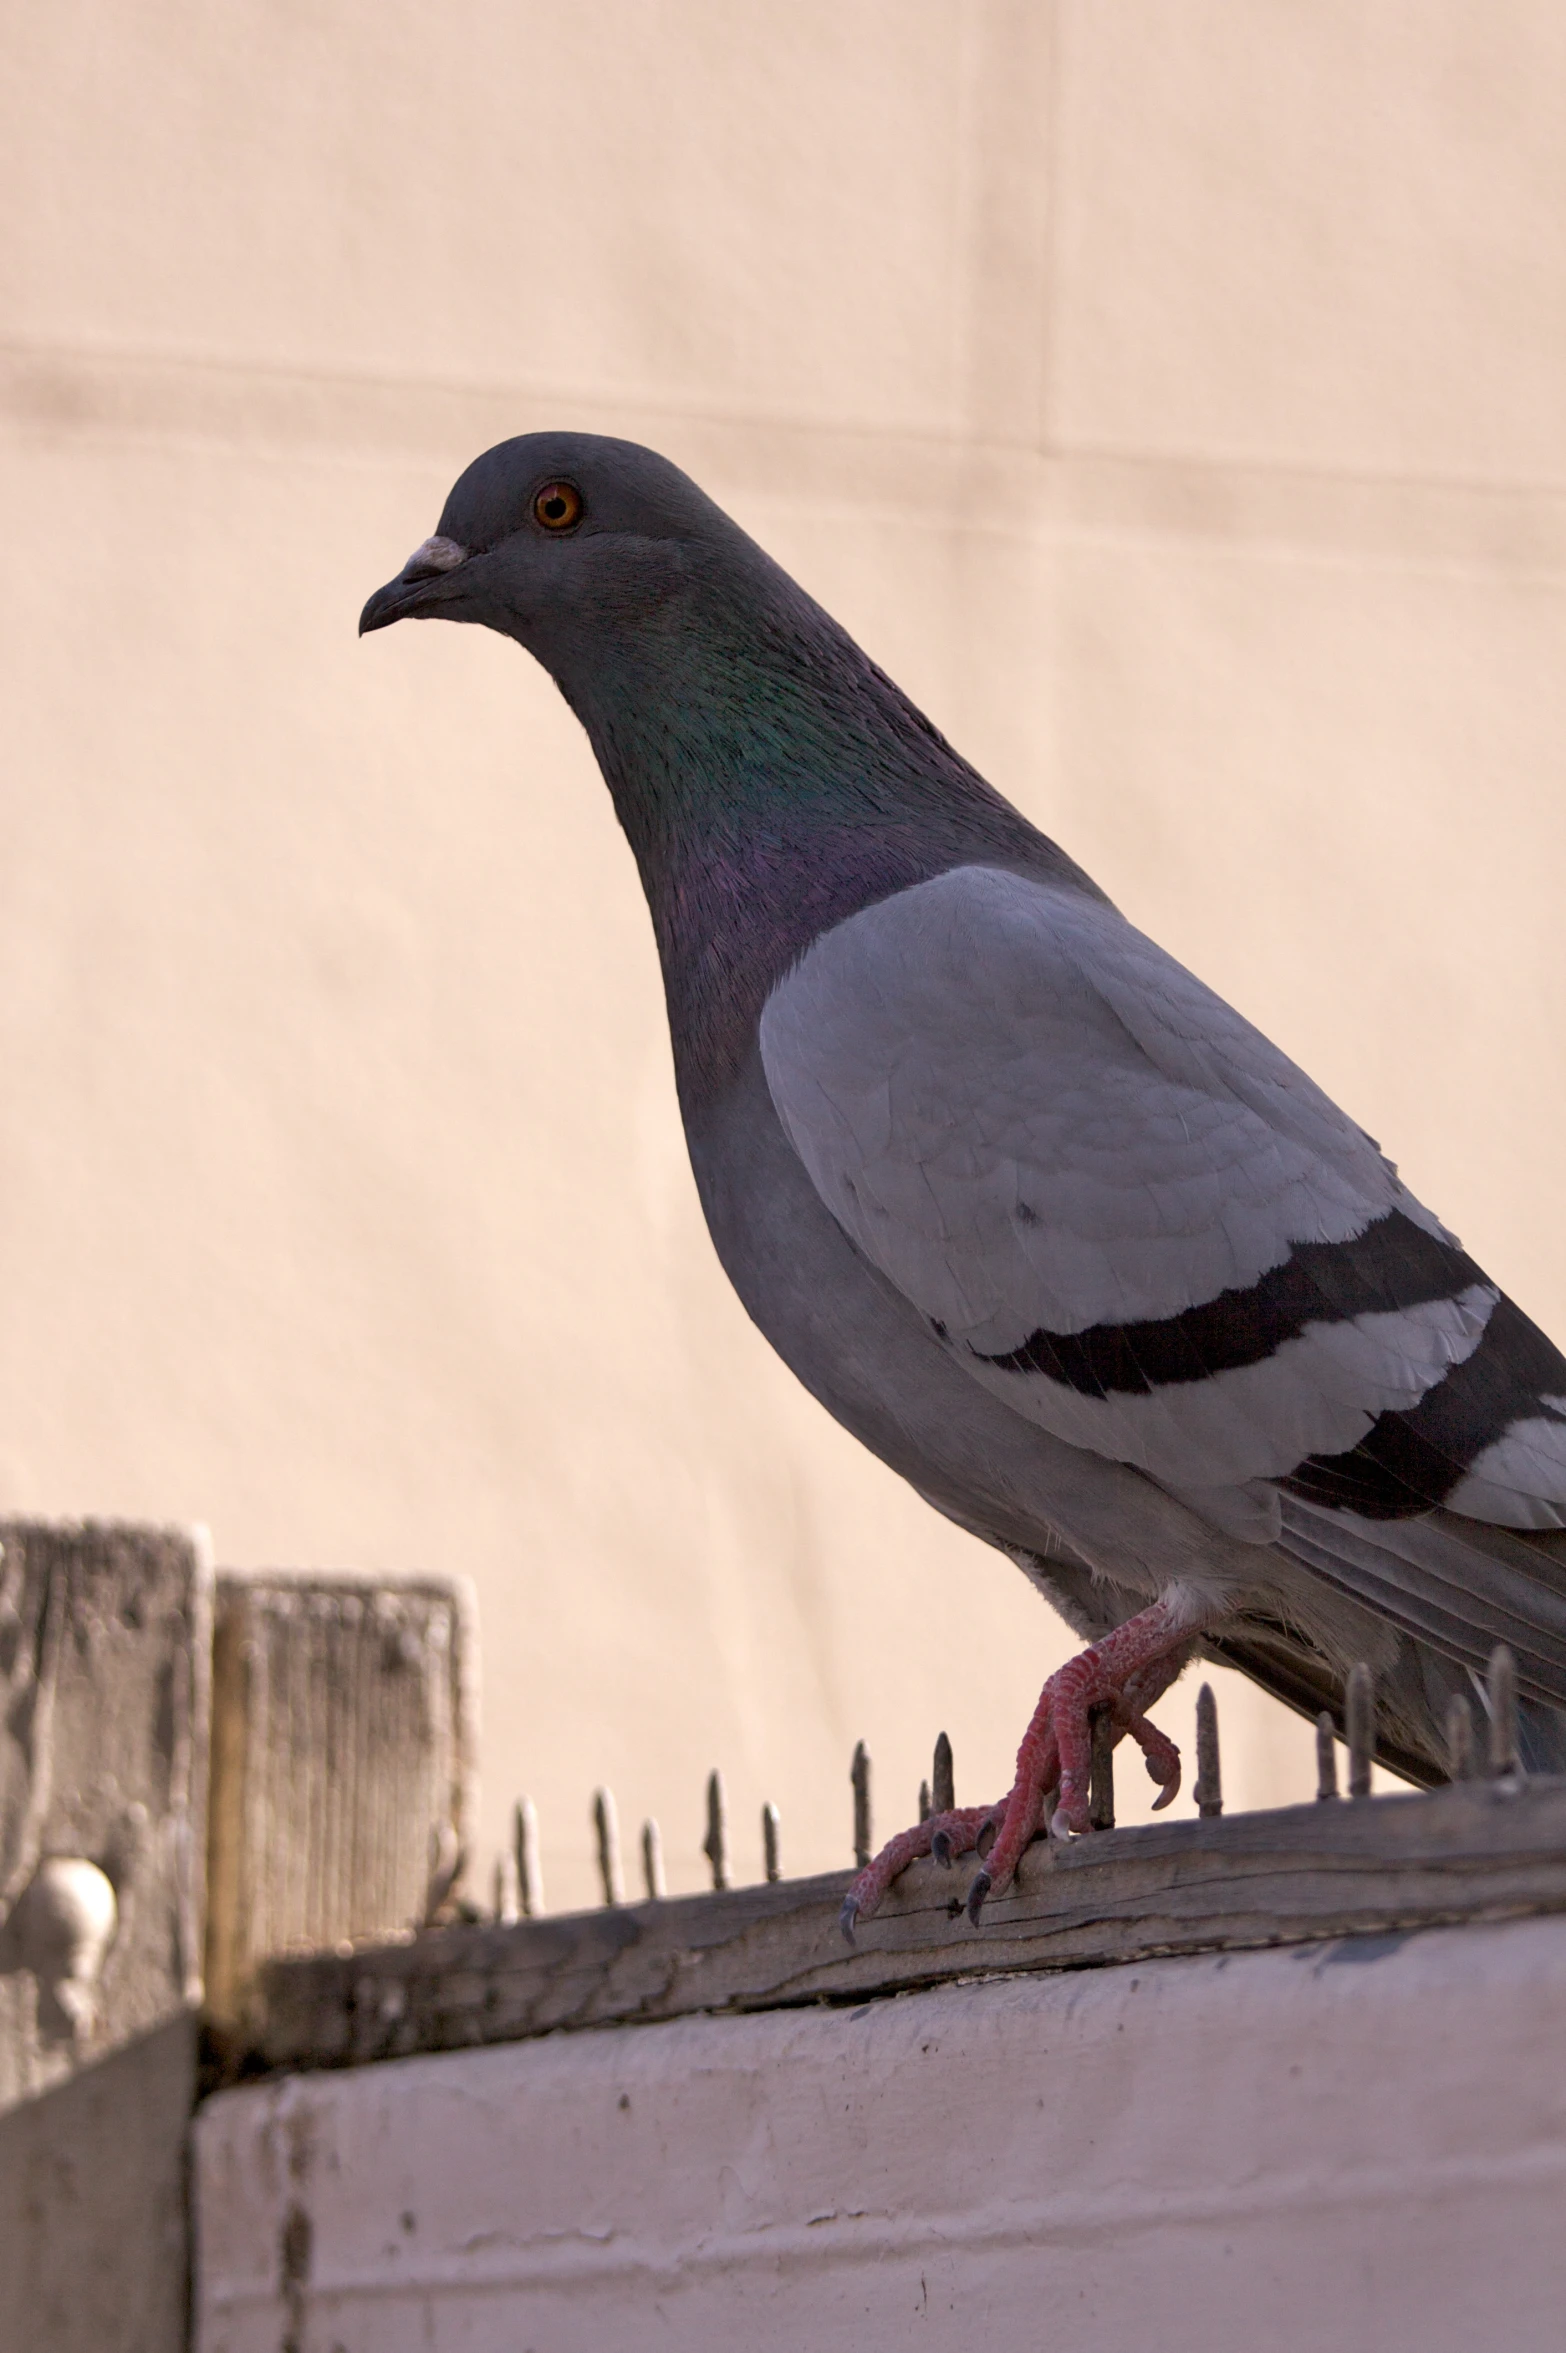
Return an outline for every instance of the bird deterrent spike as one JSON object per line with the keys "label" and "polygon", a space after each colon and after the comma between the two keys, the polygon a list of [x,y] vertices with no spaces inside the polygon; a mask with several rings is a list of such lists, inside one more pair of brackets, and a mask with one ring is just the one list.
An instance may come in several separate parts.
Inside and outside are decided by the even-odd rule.
{"label": "bird deterrent spike", "polygon": [[1335,1800],[1339,1797],[1336,1755],[1336,1731],[1331,1711],[1323,1709],[1316,1719],[1317,1801]]}
{"label": "bird deterrent spike", "polygon": [[853,1839],[856,1868],[863,1870],[871,1860],[871,1802],[870,1789],[871,1763],[865,1744],[861,1739],[855,1746],[851,1766],[851,1782],[853,1793]]}
{"label": "bird deterrent spike", "polygon": [[917,1819],[920,1824],[930,1819],[934,1810],[933,1806],[929,1781],[921,1779],[919,1786]]}
{"label": "bird deterrent spike", "polygon": [[768,1883],[777,1883],[781,1878],[780,1855],[780,1818],[777,1806],[769,1801],[762,1805],[761,1820],[765,1877]]}
{"label": "bird deterrent spike", "polygon": [[708,1776],[706,1795],[707,1828],[702,1850],[709,1860],[713,1890],[720,1892],[725,1891],[730,1887],[724,1783],[721,1772],[715,1768]]}
{"label": "bird deterrent spike", "polygon": [[624,1903],[624,1888],[619,1846],[617,1812],[612,1792],[605,1786],[594,1792],[593,1817],[603,1906],[618,1906]]}
{"label": "bird deterrent spike", "polygon": [[523,1918],[541,1917],[544,1910],[544,1902],[539,1831],[536,1810],[531,1799],[525,1796],[517,1804],[514,1812],[513,1841],[520,1905]]}
{"label": "bird deterrent spike", "polygon": [[1223,1804],[1217,1711],[1215,1696],[1210,1685],[1205,1683],[1199,1689],[1196,1704],[1196,1739],[1197,1773],[1193,1794],[1199,1815],[1204,1818],[1216,1818],[1222,1815]]}
{"label": "bird deterrent spike", "polygon": [[1455,1784],[1473,1779],[1475,1771],[1475,1747],[1472,1708],[1463,1693],[1453,1693],[1447,1703],[1445,1722],[1448,1779]]}
{"label": "bird deterrent spike", "polygon": [[429,1837],[429,1867],[421,1922],[424,1927],[435,1925],[455,1899],[454,1893],[462,1877],[466,1861],[466,1851],[460,1843],[453,1825],[449,1821],[431,1829]]}
{"label": "bird deterrent spike", "polygon": [[1091,1738],[1089,1800],[1089,1828],[1094,1831],[1111,1830],[1115,1825],[1114,1774],[1113,1765],[1114,1727],[1109,1707],[1102,1706],[1092,1712],[1090,1723]]}
{"label": "bird deterrent spike", "polygon": [[1345,1696],[1345,1728],[1349,1757],[1348,1792],[1351,1799],[1369,1797],[1371,1784],[1371,1767],[1375,1746],[1374,1696],[1369,1665],[1362,1661],[1352,1666],[1347,1680]]}
{"label": "bird deterrent spike", "polygon": [[1503,1643],[1496,1646],[1491,1654],[1488,1671],[1489,1725],[1489,1763],[1491,1775],[1498,1778],[1515,1777],[1520,1769],[1518,1747],[1518,1707],[1515,1657],[1509,1646]]}
{"label": "bird deterrent spike", "polygon": [[648,1818],[643,1825],[641,1835],[641,1853],[645,1891],[649,1900],[661,1900],[667,1895],[667,1888],[659,1825],[655,1818]]}
{"label": "bird deterrent spike", "polygon": [[937,1737],[934,1750],[931,1788],[932,1810],[938,1814],[955,1811],[955,1789],[952,1747],[948,1736],[943,1730]]}
{"label": "bird deterrent spike", "polygon": [[503,1851],[496,1859],[493,1874],[493,1918],[498,1925],[514,1925],[520,1916],[517,1869],[514,1856]]}

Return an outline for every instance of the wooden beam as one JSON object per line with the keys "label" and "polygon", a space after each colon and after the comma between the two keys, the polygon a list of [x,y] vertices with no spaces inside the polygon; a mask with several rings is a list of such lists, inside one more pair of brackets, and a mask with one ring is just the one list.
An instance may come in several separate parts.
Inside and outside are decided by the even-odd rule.
{"label": "wooden beam", "polygon": [[1008,1896],[991,1901],[976,1932],[961,1914],[968,1872],[915,1864],[851,1949],[836,1926],[848,1873],[502,1926],[456,1927],[352,1952],[272,1962],[259,1971],[243,2037],[246,2071],[316,2068],[513,2040],[570,2028],[885,1995],[977,1973],[1081,1968],[1175,1954],[1410,1930],[1440,1924],[1566,1909],[1566,1779],[1463,1784],[1426,1795],[1395,1796],[1108,1831],[1062,1845],[1035,1844]]}

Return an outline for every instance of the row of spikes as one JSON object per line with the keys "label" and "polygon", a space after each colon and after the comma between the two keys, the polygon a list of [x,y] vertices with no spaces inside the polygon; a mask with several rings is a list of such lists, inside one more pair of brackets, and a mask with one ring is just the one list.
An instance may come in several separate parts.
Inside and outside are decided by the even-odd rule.
{"label": "row of spikes", "polygon": [[[500,1922],[542,1916],[544,1901],[537,1813],[530,1798],[515,1807],[513,1851],[496,1865],[493,1914]],[[1504,1643],[1493,1650],[1483,1693],[1489,1774],[1514,1779],[1519,1773],[1516,1669],[1513,1654]],[[1348,1754],[1347,1792],[1355,1800],[1370,1796],[1376,1733],[1373,1681],[1368,1665],[1360,1662],[1346,1678],[1343,1737]],[[1204,1682],[1196,1702],[1196,1778],[1192,1794],[1200,1817],[1213,1820],[1224,1812],[1217,1707],[1212,1687]],[[602,1904],[616,1907],[626,1901],[615,1799],[607,1788],[598,1789],[591,1804]],[[1089,1814],[1093,1831],[1114,1828],[1113,1728],[1107,1708],[1094,1712]],[[702,1844],[715,1892],[731,1888],[726,1798],[721,1772],[713,1770],[706,1786],[706,1833]],[[1453,1783],[1479,1777],[1481,1770],[1472,1708],[1465,1696],[1453,1695],[1446,1716],[1448,1772]],[[849,1775],[853,1796],[853,1848],[856,1867],[863,1868],[872,1856],[871,1759],[862,1740],[855,1747]],[[919,1820],[955,1809],[952,1743],[943,1731],[935,1744],[931,1777],[919,1785]],[[1333,1800],[1339,1796],[1336,1751],[1339,1734],[1333,1715],[1324,1709],[1316,1721],[1317,1799]],[[651,1817],[642,1824],[640,1847],[643,1883],[648,1899],[663,1899],[667,1889],[659,1824]],[[779,1809],[769,1801],[760,1809],[764,1871],[768,1883],[782,1878]]]}
{"label": "row of spikes", "polygon": [[[493,1916],[502,1921],[542,1916],[544,1900],[537,1812],[532,1800],[524,1797],[513,1810],[513,1852],[496,1863]],[[627,1900],[614,1793],[603,1786],[593,1794],[592,1815],[601,1898],[605,1906],[619,1906]],[[732,1888],[726,1794],[721,1771],[713,1769],[706,1785],[706,1831],[702,1844],[715,1892]],[[863,1740],[855,1746],[850,1774],[853,1796],[853,1836],[856,1865],[861,1868],[871,1857],[870,1758]],[[944,1731],[937,1740],[934,1759],[934,1799],[928,1782],[920,1784],[920,1817],[952,1807],[952,1746]],[[645,1896],[655,1901],[667,1895],[660,1826],[650,1817],[641,1825],[640,1852]],[[778,1807],[768,1800],[760,1810],[765,1880],[781,1880],[781,1827]]]}

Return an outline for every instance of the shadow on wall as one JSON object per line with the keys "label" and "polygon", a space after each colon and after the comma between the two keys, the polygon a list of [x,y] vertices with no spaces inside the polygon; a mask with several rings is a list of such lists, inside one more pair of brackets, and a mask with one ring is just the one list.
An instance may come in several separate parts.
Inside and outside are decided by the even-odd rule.
{"label": "shadow on wall", "polygon": [[0,2263],[0,2345],[62,2353],[181,2353],[186,2342],[189,2272],[185,2187],[186,2140],[196,2084],[196,2019],[193,2011],[179,2015],[0,2117],[0,2216],[4,2216],[4,2259]]}

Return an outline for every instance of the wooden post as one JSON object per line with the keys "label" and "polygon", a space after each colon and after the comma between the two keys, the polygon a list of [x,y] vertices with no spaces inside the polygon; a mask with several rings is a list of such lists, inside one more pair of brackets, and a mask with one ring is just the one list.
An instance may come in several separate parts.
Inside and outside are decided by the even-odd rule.
{"label": "wooden post", "polygon": [[273,1955],[412,1931],[429,1915],[433,1855],[443,1914],[456,1908],[461,1856],[470,1832],[476,1646],[470,1601],[449,1581],[376,1582],[343,1578],[223,1575],[218,1581],[213,1676],[213,1758],[209,1840],[208,2010],[219,2034],[238,2023],[255,1966]]}
{"label": "wooden post", "polygon": [[188,2249],[184,2189],[185,2141],[196,2085],[196,2008],[201,1992],[203,1810],[206,1790],[212,1579],[205,1535],[194,1531],[110,1523],[54,1524],[0,1522],[0,1898],[0,2311],[0,2344],[66,2353],[177,2353],[183,2348]]}

